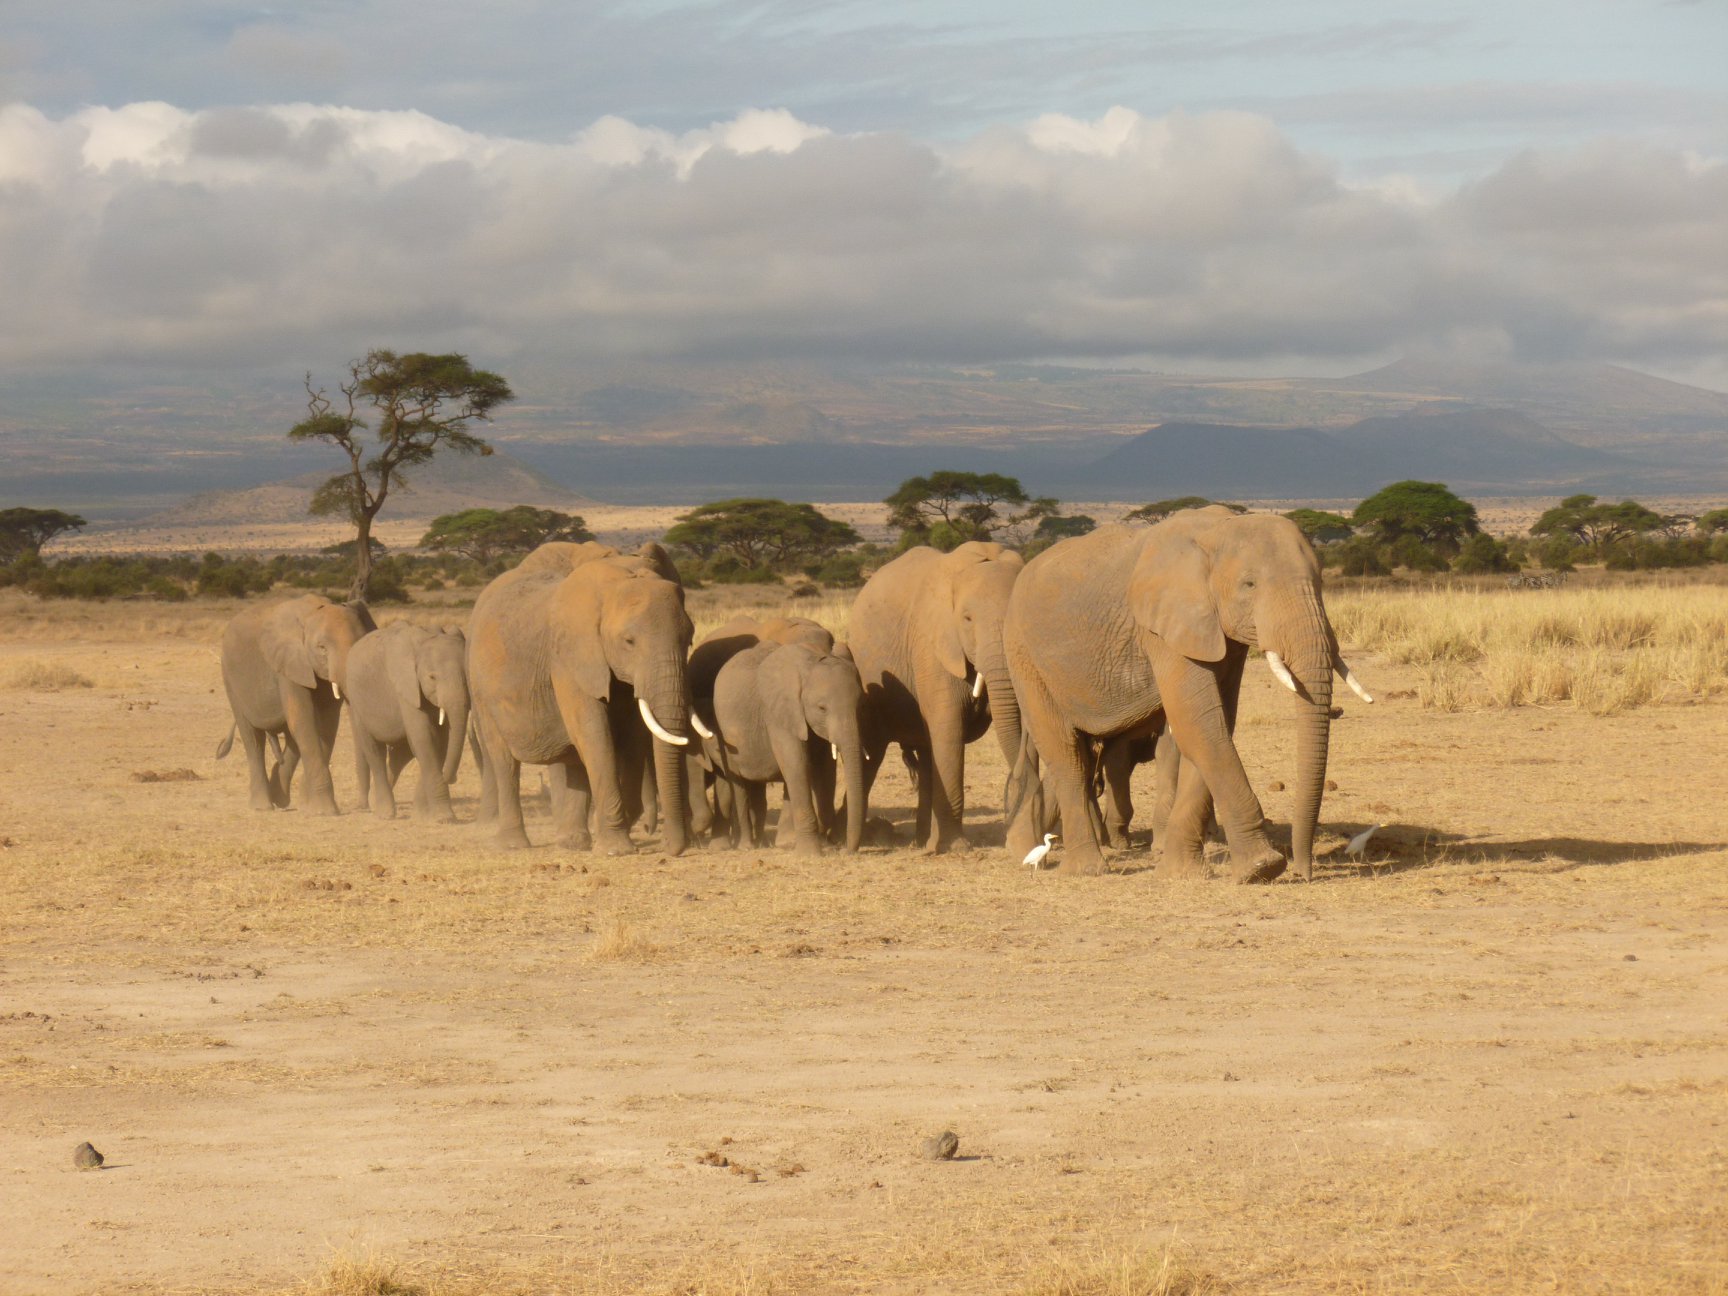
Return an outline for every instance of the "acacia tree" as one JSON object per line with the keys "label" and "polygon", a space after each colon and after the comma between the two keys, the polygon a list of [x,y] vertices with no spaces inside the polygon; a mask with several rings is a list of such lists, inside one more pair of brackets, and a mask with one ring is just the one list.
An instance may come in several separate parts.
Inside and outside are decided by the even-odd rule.
{"label": "acacia tree", "polygon": [[1139,507],[1124,515],[1123,522],[1155,524],[1179,511],[1219,505],[1239,514],[1248,512],[1246,506],[1230,502],[1218,501],[1195,495],[1152,502]]}
{"label": "acacia tree", "polygon": [[825,558],[860,541],[859,535],[850,525],[822,514],[810,504],[794,504],[775,499],[747,498],[706,503],[678,517],[675,525],[665,533],[664,542],[704,560],[728,553],[749,569],[778,568],[800,561]]}
{"label": "acacia tree", "polygon": [[14,507],[0,511],[0,561],[11,561],[17,558],[37,555],[43,545],[64,531],[81,529],[87,525],[86,520],[78,515],[54,509],[38,509],[26,507]]}
{"label": "acacia tree", "polygon": [[1579,494],[1564,499],[1560,505],[1546,510],[1530,528],[1531,534],[1545,536],[1566,535],[1599,554],[1617,541],[1633,536],[1663,529],[1679,519],[1669,519],[1634,501],[1624,500],[1614,504],[1601,503],[1595,495]]}
{"label": "acacia tree", "polygon": [[1457,554],[1463,537],[1476,534],[1479,530],[1475,506],[1457,496],[1443,483],[1408,480],[1391,484],[1359,504],[1354,511],[1351,521],[1356,527],[1372,527],[1379,541],[1391,544],[1410,537],[1449,554]]}
{"label": "acacia tree", "polygon": [[550,541],[580,542],[595,539],[581,516],[519,504],[503,511],[486,508],[475,508],[436,517],[419,543],[421,548],[459,553],[485,566],[502,554],[526,553]]}
{"label": "acacia tree", "polygon": [[[309,416],[287,433],[294,441],[324,440],[342,450],[350,467],[330,478],[316,489],[308,510],[318,516],[346,515],[356,527],[356,569],[349,597],[365,598],[372,575],[371,527],[393,487],[406,484],[408,472],[431,461],[442,448],[465,454],[491,455],[491,446],[467,430],[472,421],[487,421],[493,408],[515,397],[500,375],[473,368],[462,354],[396,353],[378,348],[349,364],[349,380],[338,384],[343,407],[305,376]],[[358,412],[368,406],[376,413],[376,452],[369,457],[360,434],[368,425]]]}
{"label": "acacia tree", "polygon": [[1294,522],[1313,544],[1347,540],[1354,534],[1351,520],[1339,514],[1306,507],[1286,512],[1283,516]]}
{"label": "acacia tree", "polygon": [[943,527],[948,535],[957,536],[955,543],[969,539],[988,540],[996,527],[1021,521],[1024,515],[1003,518],[999,507],[1005,504],[1041,506],[1055,501],[1031,500],[1017,478],[995,473],[974,473],[945,470],[905,480],[895,492],[883,501],[889,508],[888,525],[900,531],[903,544],[930,542],[937,527]]}

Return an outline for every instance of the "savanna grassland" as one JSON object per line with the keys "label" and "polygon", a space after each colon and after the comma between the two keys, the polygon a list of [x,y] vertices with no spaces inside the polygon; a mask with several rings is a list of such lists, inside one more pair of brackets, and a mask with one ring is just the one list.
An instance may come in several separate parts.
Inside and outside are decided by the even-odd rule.
{"label": "savanna grassland", "polygon": [[[0,1287],[10,1292],[577,1293],[1063,1293],[1720,1293],[1728,1290],[1728,709],[1722,585],[1625,581],[1534,592],[1481,586],[1339,587],[1329,599],[1352,663],[1379,702],[1341,698],[1315,881],[1254,888],[1162,880],[1140,841],[1101,879],[1033,873],[1002,857],[996,814],[1005,770],[990,738],[970,749],[973,854],[929,859],[903,846],[814,859],[713,849],[621,859],[493,850],[486,829],[439,826],[401,820],[249,812],[242,763],[211,758],[229,723],[215,647],[233,603],[59,605],[0,591]],[[1246,682],[1238,744],[1273,821],[1283,821],[1294,758],[1284,693],[1256,666]],[[912,796],[892,758],[871,807],[907,836]],[[700,631],[763,594],[732,589],[692,594]],[[960,1138],[954,1161],[923,1160],[920,1140],[948,1129]],[[421,602],[379,616],[460,621],[466,610]],[[846,599],[787,605],[843,630]],[[334,761],[339,801],[354,802],[346,727]],[[74,1170],[71,1151],[87,1138],[109,1158],[100,1173]],[[1344,840],[1384,822],[1360,864],[1342,857]],[[471,819],[478,784],[465,763],[456,808]],[[531,838],[548,839],[545,800],[529,797]]]}

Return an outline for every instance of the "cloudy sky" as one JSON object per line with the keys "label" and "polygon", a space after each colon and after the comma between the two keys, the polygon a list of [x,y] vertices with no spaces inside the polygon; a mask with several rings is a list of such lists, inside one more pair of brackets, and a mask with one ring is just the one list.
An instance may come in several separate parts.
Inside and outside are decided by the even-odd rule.
{"label": "cloudy sky", "polygon": [[1275,0],[1090,0],[1082,5],[1016,0],[653,0],[277,0],[5,0],[0,6],[0,365],[18,373],[327,368],[369,346],[461,350],[508,373],[512,360],[852,358],[976,361],[1056,357],[1241,372],[1341,372],[1406,351],[1610,360],[1728,388],[1728,4],[1721,0]]}

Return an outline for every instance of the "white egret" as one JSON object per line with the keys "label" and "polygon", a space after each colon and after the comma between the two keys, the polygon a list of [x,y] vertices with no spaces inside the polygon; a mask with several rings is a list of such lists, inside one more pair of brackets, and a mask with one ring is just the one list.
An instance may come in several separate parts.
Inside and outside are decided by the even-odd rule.
{"label": "white egret", "polygon": [[1057,839],[1057,834],[1048,833],[1044,835],[1042,844],[1033,847],[1024,858],[1023,863],[1035,871],[1041,867],[1050,851],[1052,842]]}
{"label": "white egret", "polygon": [[1344,852],[1346,858],[1357,860],[1361,859],[1371,839],[1379,829],[1387,826],[1383,823],[1373,825],[1357,835],[1346,845]]}

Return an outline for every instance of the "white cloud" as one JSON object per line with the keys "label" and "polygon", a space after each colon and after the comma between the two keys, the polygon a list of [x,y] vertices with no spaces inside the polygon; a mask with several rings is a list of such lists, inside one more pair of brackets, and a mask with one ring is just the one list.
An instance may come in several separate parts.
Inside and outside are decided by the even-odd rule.
{"label": "white cloud", "polygon": [[25,105],[0,109],[0,364],[19,366],[118,361],[314,365],[375,345],[464,347],[501,364],[513,355],[963,358],[1160,354],[1210,359],[1347,355],[1460,338],[1496,337],[1521,352],[1681,364],[1728,349],[1728,289],[1719,260],[1728,221],[1728,165],[1675,150],[1621,143],[1526,155],[1451,191],[1386,176],[1358,186],[1257,115],[1235,112],[1149,117],[1118,107],[1090,121],[1052,114],[943,145],[893,133],[832,134],[783,110],[757,110],[679,134],[607,116],[563,142],[539,143],[464,130],[425,114],[302,105],[193,111],[140,102],[51,118]]}

